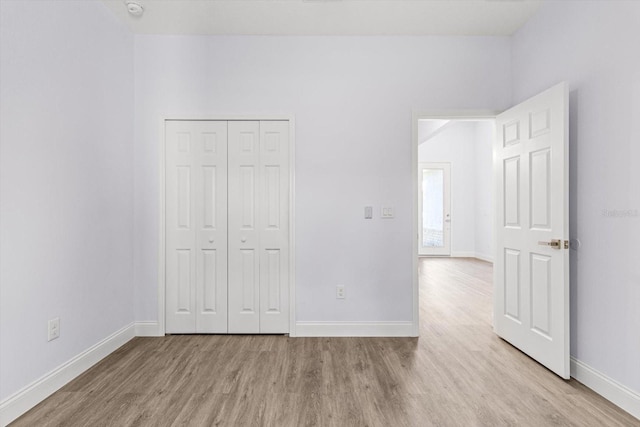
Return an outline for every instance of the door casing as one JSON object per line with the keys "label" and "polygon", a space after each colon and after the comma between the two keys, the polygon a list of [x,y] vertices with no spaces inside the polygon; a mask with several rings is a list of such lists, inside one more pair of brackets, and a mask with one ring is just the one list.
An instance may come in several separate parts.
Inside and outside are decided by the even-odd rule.
{"label": "door casing", "polygon": [[165,226],[166,222],[165,211],[166,206],[165,193],[166,162],[165,153],[165,124],[166,120],[205,121],[264,121],[273,120],[288,121],[289,125],[289,247],[289,336],[296,337],[295,302],[295,174],[295,117],[291,115],[198,115],[171,114],[161,117],[159,127],[160,140],[158,146],[159,168],[159,201],[158,210],[159,214],[158,276],[158,286],[157,290],[158,304],[158,320],[156,336],[164,336],[166,332],[165,305],[166,279],[166,262],[165,258],[166,240]]}

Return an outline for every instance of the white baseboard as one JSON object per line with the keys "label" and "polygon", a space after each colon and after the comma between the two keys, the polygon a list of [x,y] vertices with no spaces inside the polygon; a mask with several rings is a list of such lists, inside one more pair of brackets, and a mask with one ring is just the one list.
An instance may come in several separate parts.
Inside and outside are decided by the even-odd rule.
{"label": "white baseboard", "polygon": [[159,326],[157,321],[146,321],[142,322],[135,322],[135,337],[155,337],[162,336],[165,334],[161,334],[159,330]]}
{"label": "white baseboard", "polygon": [[471,258],[474,258],[475,256],[475,252],[455,251],[451,251],[450,256],[451,257]]}
{"label": "white baseboard", "polygon": [[483,254],[479,253],[475,253],[474,257],[480,260],[485,261],[491,263],[493,263],[493,256]]}
{"label": "white baseboard", "polygon": [[[474,258],[488,262],[493,263],[493,256],[475,252],[452,251],[449,257],[454,258]],[[439,255],[434,255],[431,257],[446,257],[446,255],[443,256]],[[419,257],[428,257],[431,255],[419,255]]]}
{"label": "white baseboard", "polygon": [[312,322],[298,321],[296,324],[296,336],[299,337],[409,337],[414,336],[413,329],[413,323],[409,321],[373,322]]}
{"label": "white baseboard", "polygon": [[0,425],[4,427],[75,378],[133,338],[135,330],[133,323],[119,330],[71,359],[52,371],[0,402]]}
{"label": "white baseboard", "polygon": [[571,360],[571,376],[581,383],[588,387],[635,417],[640,419],[640,393],[632,390],[605,375],[584,363],[572,357]]}

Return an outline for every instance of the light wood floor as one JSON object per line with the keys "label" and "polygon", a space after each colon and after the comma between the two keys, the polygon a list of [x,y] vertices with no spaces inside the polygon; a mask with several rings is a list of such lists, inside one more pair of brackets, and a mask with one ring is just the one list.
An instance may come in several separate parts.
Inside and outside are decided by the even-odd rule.
{"label": "light wood floor", "polygon": [[491,265],[478,260],[441,258],[420,260],[421,306],[421,335],[420,339],[400,338],[290,338],[282,336],[169,336],[162,338],[136,338],[17,420],[14,426],[161,426],[178,425],[201,426],[403,426],[640,426],[640,422],[575,381],[563,381],[494,335],[491,328]]}

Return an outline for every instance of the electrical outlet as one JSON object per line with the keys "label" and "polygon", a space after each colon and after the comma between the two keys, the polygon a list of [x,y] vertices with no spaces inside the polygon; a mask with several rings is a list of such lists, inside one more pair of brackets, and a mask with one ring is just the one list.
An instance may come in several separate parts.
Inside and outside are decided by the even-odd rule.
{"label": "electrical outlet", "polygon": [[48,321],[48,341],[51,341],[58,338],[60,335],[60,321],[59,316],[55,318]]}
{"label": "electrical outlet", "polygon": [[336,286],[336,298],[339,299],[344,299],[346,298],[345,287],[344,285],[340,285]]}

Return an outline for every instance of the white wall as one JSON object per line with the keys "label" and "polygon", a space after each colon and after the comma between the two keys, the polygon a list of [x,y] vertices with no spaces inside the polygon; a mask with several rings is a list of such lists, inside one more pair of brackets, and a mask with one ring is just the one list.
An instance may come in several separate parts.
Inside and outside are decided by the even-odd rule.
{"label": "white wall", "polygon": [[[640,2],[628,1],[596,2],[546,2],[538,13],[512,40],[514,101],[520,101],[562,80],[570,84],[570,192],[571,237],[581,239],[582,246],[571,253],[571,352],[576,358],[633,390],[640,391],[640,177],[640,56],[637,49],[640,36]],[[606,216],[605,211],[631,211],[624,216]]]}
{"label": "white wall", "polygon": [[[3,1],[0,7],[0,234],[0,401],[133,321],[132,208],[133,70],[133,37],[100,3],[84,1]],[[60,316],[61,338],[47,343],[47,320]]]}
{"label": "white wall", "polygon": [[[160,121],[164,114],[223,114],[294,113],[296,120],[296,243],[297,319],[309,321],[406,321],[412,318],[412,233],[411,110],[452,108],[501,109],[510,101],[510,43],[508,38],[472,37],[246,37],[136,36],[135,263],[137,320],[157,320],[158,147],[162,140]],[[395,207],[394,220],[363,220],[363,206],[372,204],[378,213],[382,203]],[[347,300],[335,300],[335,285],[347,285]]]}
{"label": "white wall", "polygon": [[[477,256],[487,260],[493,257],[492,249],[493,230],[492,217],[492,150],[493,123],[489,121],[452,121],[440,130],[438,134],[420,144],[418,155],[420,162],[443,162],[451,164],[451,256]],[[425,136],[419,130],[417,139],[422,142]]]}

